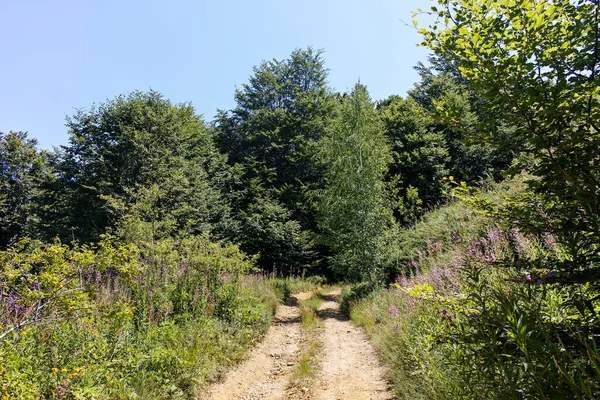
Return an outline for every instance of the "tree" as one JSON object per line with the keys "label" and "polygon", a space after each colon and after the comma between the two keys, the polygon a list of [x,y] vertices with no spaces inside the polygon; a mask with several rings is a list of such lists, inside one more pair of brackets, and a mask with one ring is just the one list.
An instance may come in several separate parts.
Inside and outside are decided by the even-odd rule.
{"label": "tree", "polygon": [[[214,146],[212,133],[189,104],[173,104],[156,91],[146,93],[134,92],[87,110],[80,110],[68,120],[70,144],[64,148],[57,162],[58,177],[55,201],[63,217],[63,224],[56,233],[70,240],[94,241],[116,224],[126,211],[135,209],[138,216],[148,223],[153,218],[170,218],[173,224],[172,230],[184,234],[217,231],[217,224],[226,219],[229,211],[228,206],[221,196],[221,189],[229,178],[224,158]],[[138,200],[143,198],[150,202],[153,217],[148,213],[141,213],[141,207],[130,207]]]}
{"label": "tree", "polygon": [[429,68],[420,63],[415,67],[421,78],[405,99],[393,95],[378,104],[379,113],[384,123],[386,135],[391,143],[394,159],[390,167],[388,180],[397,197],[396,217],[403,224],[409,224],[424,211],[438,205],[446,200],[445,189],[442,178],[449,175],[457,180],[478,184],[490,178],[500,181],[512,160],[512,152],[499,150],[487,143],[476,141],[482,130],[487,131],[491,128],[498,134],[505,134],[506,126],[499,121],[482,128],[482,120],[497,121],[481,112],[482,97],[462,79],[456,77],[454,65],[432,56],[429,60],[433,67]]}
{"label": "tree", "polygon": [[[482,133],[494,132],[494,136],[506,135],[506,131],[510,129],[502,120],[495,115],[489,115],[482,109],[483,97],[463,79],[456,76],[457,72],[455,66],[437,57],[430,57],[431,69],[420,63],[415,67],[419,74],[421,79],[409,93],[409,97],[413,99],[423,107],[430,120],[429,129],[444,136],[449,157],[447,165],[448,173],[458,180],[477,183],[487,178],[493,178],[498,181],[502,179],[503,172],[507,170],[511,163],[513,156],[512,152],[498,149],[486,142],[477,140]],[[487,126],[483,125],[483,121],[487,121]]]}
{"label": "tree", "polygon": [[404,100],[397,96],[392,96],[379,104],[378,109],[388,139],[391,145],[393,160],[389,167],[388,180],[398,195],[397,219],[404,223],[410,222],[420,215],[423,206],[429,208],[436,205],[442,200],[444,188],[442,178],[448,174],[447,165],[450,160],[446,141],[442,133],[434,131],[431,126],[433,121],[424,108],[411,98]]}
{"label": "tree", "polygon": [[378,282],[382,277],[382,269],[385,249],[382,245],[382,238],[390,226],[392,218],[390,204],[385,188],[384,178],[391,160],[391,152],[384,136],[384,131],[373,104],[364,85],[356,84],[350,95],[342,100],[336,117],[326,135],[320,141],[320,160],[327,169],[325,175],[324,188],[316,192],[316,198],[320,224],[325,233],[324,239],[334,254],[331,260],[331,264],[338,274],[345,279],[357,281]]}
{"label": "tree", "polygon": [[600,24],[598,0],[488,0],[484,1],[440,0],[440,7],[432,7],[431,12],[438,18],[428,29],[422,28],[424,43],[436,53],[455,64],[463,77],[483,93],[487,102],[485,107],[505,119],[513,128],[511,135],[487,137],[496,146],[531,155],[532,163],[526,166],[536,177],[529,182],[531,189],[540,197],[545,216],[532,222],[530,229],[543,229],[554,233],[565,246],[568,256],[555,267],[568,273],[568,280],[598,281],[600,261],[600,190]]}
{"label": "tree", "polygon": [[261,254],[261,265],[266,266],[268,271],[290,275],[299,275],[304,272],[307,266],[306,260],[314,259],[313,236],[310,232],[303,230],[299,222],[289,217],[291,212],[274,199],[266,197],[259,197],[242,212],[241,240],[245,248],[250,254]]}
{"label": "tree", "polygon": [[41,185],[47,174],[44,153],[37,150],[37,141],[27,137],[27,133],[21,132],[10,132],[6,134],[0,132],[0,248],[5,248],[19,238],[25,236],[36,237],[38,220],[36,199],[42,194]]}
{"label": "tree", "polygon": [[[322,135],[332,114],[333,108],[332,96],[327,86],[327,72],[321,52],[310,48],[295,50],[287,60],[265,61],[255,68],[249,82],[235,93],[236,107],[230,111],[220,111],[215,123],[218,134],[217,142],[222,152],[227,154],[231,166],[239,165],[244,170],[230,197],[235,209],[239,211],[237,217],[242,229],[253,227],[256,222],[247,218],[261,213],[256,207],[266,206],[262,212],[270,214],[274,207],[281,210],[277,214],[282,224],[289,226],[299,224],[300,231],[313,232],[317,229],[314,213],[306,193],[320,186],[323,170],[314,160],[315,147]],[[243,250],[253,253],[260,252],[259,264],[267,270],[273,267],[272,260],[291,260],[299,254],[306,255],[292,263],[311,264],[316,260],[307,256],[313,253],[309,247],[293,248],[287,245],[279,248],[270,242],[269,236],[252,238],[251,243],[244,241],[251,237],[250,231],[237,234]],[[300,246],[308,246],[311,241],[300,239],[292,242]],[[288,265],[283,270],[289,270],[293,265]]]}

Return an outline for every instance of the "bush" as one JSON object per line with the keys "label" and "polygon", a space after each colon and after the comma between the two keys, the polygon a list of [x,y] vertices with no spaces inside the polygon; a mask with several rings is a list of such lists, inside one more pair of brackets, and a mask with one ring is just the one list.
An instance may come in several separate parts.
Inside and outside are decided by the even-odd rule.
{"label": "bush", "polygon": [[[595,343],[600,328],[596,317],[600,306],[600,297],[595,287],[586,283],[563,284],[562,272],[552,268],[569,254],[549,233],[525,234],[517,227],[494,225],[492,217],[480,216],[453,233],[451,240],[426,240],[388,290],[380,290],[357,302],[348,301],[352,320],[366,328],[391,370],[399,398],[447,399],[452,398],[597,398],[600,390],[600,356]],[[436,226],[423,226],[436,219],[425,219],[412,232],[435,232]],[[483,235],[470,237],[468,232],[483,231]],[[448,209],[461,209],[456,204]]]}
{"label": "bush", "polygon": [[36,247],[24,242],[0,254],[0,327],[3,338],[0,344],[0,397],[26,399],[53,398],[122,399],[129,398],[196,398],[198,386],[213,379],[243,356],[246,350],[266,332],[278,301],[272,280],[247,274],[253,269],[253,260],[249,259],[234,246],[213,243],[204,235],[180,240],[162,239],[152,243],[122,245],[107,237],[95,247],[68,246],[58,243]]}

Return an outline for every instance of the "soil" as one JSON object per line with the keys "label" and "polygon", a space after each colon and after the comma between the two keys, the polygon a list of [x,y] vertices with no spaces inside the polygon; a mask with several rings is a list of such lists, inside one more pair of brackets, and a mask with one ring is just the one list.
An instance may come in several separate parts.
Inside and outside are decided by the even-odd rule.
{"label": "soil", "polygon": [[303,338],[298,302],[310,297],[312,293],[295,294],[289,304],[279,306],[275,317],[275,321],[260,344],[251,351],[248,358],[229,373],[224,380],[210,388],[201,398],[215,400],[295,399],[350,400],[380,400],[394,398],[388,384],[384,378],[385,370],[380,366],[375,352],[362,331],[351,324],[341,312],[337,301],[340,291],[336,290],[327,294],[319,309],[319,316],[323,319],[324,327],[320,329],[319,336],[322,346],[317,362],[320,370],[311,388],[303,388],[291,387],[292,371],[298,360]]}
{"label": "soil", "polygon": [[375,351],[369,342],[364,332],[350,323],[340,310],[337,299],[341,292],[337,290],[328,294],[325,301],[320,305],[319,314],[324,321],[323,344],[323,351],[321,365],[321,372],[318,377],[313,391],[314,399],[329,400],[370,400],[394,399],[388,383],[384,378],[386,372],[379,363]]}

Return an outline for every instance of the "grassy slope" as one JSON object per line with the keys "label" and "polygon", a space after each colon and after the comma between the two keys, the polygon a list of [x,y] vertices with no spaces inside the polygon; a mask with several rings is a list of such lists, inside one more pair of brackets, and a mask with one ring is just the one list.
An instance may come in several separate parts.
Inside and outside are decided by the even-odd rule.
{"label": "grassy slope", "polygon": [[[415,305],[410,296],[396,289],[383,289],[369,294],[361,300],[353,300],[361,297],[360,288],[344,292],[343,304],[349,312],[353,322],[364,327],[388,368],[391,380],[395,385],[396,396],[401,399],[446,399],[450,391],[459,390],[451,386],[457,381],[454,376],[455,372],[445,358],[446,354],[437,350],[432,337],[437,333],[431,331],[432,319],[440,318],[436,314],[436,306],[421,304]],[[413,275],[422,276],[433,270],[451,266],[456,255],[456,245],[450,245],[453,239],[484,236],[492,223],[488,218],[476,213],[464,203],[456,201],[427,214],[413,227],[403,230],[400,234],[400,243],[397,250],[400,259],[407,263],[413,261],[418,267],[411,267]],[[514,181],[491,187],[485,195],[492,200],[500,200],[511,194],[521,191],[523,186],[520,182]],[[459,279],[456,275],[453,279]]]}

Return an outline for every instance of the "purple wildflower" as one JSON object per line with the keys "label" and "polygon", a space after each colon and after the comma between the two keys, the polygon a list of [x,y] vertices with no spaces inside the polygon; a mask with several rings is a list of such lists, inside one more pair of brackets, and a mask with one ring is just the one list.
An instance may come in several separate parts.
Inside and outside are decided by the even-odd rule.
{"label": "purple wildflower", "polygon": [[489,243],[491,244],[502,243],[504,242],[504,238],[499,229],[493,228],[488,231],[488,235],[487,238]]}
{"label": "purple wildflower", "polygon": [[59,399],[62,398],[63,398],[67,395],[68,389],[68,383],[64,382],[66,383],[62,383],[57,387],[56,392],[57,395]]}
{"label": "purple wildflower", "polygon": [[554,236],[552,234],[548,233],[544,233],[543,235],[543,239],[546,246],[550,249],[552,249],[556,244],[556,240]]}

